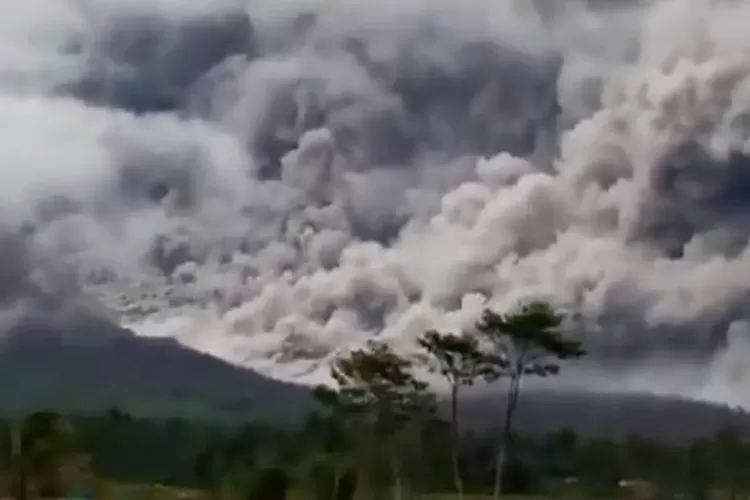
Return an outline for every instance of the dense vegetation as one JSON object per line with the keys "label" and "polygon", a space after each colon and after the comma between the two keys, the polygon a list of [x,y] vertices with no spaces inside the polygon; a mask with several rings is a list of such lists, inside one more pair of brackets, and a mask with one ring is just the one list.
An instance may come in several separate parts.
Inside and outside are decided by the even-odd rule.
{"label": "dense vegetation", "polygon": [[[86,487],[95,498],[112,498],[116,491],[110,485],[167,484],[201,492],[213,498],[284,499],[283,491],[305,492],[305,498],[341,500],[355,498],[407,498],[414,493],[431,494],[453,492],[461,499],[466,495],[536,494],[604,498],[620,494],[626,479],[650,495],[683,494],[702,499],[718,487],[734,496],[750,494],[750,446],[740,428],[727,427],[710,436],[688,441],[662,440],[633,435],[610,437],[582,435],[571,429],[531,434],[516,431],[516,415],[524,377],[549,377],[585,353],[563,317],[547,305],[536,302],[505,316],[486,310],[472,335],[456,335],[430,331],[419,339],[426,363],[445,379],[450,390],[447,411],[439,413],[436,396],[416,374],[410,361],[391,350],[387,344],[374,342],[335,361],[331,369],[337,385],[314,390],[314,405],[306,418],[283,421],[256,421],[240,426],[179,419],[138,418],[115,409],[102,416],[65,416],[52,412],[38,412],[23,418],[0,421],[0,453],[3,487],[16,498],[58,497],[75,485]],[[477,427],[463,424],[461,388],[483,381],[502,379],[504,410],[493,426]]]}
{"label": "dense vegetation", "polygon": [[[113,410],[107,415],[92,417],[68,417],[63,419],[72,435],[60,460],[69,460],[81,451],[90,457],[90,466],[96,476],[120,484],[165,484],[191,489],[218,492],[231,490],[235,498],[248,498],[253,483],[264,469],[279,467],[290,476],[291,483],[298,489],[317,487],[324,490],[335,460],[332,445],[321,446],[321,432],[312,420],[303,428],[277,428],[256,424],[233,428],[192,421],[140,419]],[[619,481],[626,479],[647,479],[667,491],[681,492],[697,498],[712,487],[732,488],[747,495],[750,491],[750,445],[738,430],[727,428],[707,437],[684,443],[671,443],[635,436],[616,438],[585,438],[569,429],[539,435],[519,435],[516,442],[517,457],[506,492],[544,493],[562,495],[581,492],[595,498],[612,497],[620,493]],[[414,434],[404,466],[407,488],[422,492],[449,492],[453,490],[449,429],[445,422],[423,422]],[[461,444],[464,489],[470,493],[490,493],[492,489],[495,433],[488,430],[464,433]],[[384,448],[372,447],[363,450],[359,470],[382,490],[390,484],[385,465]],[[10,421],[1,423],[3,470],[12,470]],[[315,498],[332,498],[323,494]],[[43,414],[29,418],[38,420]]]}

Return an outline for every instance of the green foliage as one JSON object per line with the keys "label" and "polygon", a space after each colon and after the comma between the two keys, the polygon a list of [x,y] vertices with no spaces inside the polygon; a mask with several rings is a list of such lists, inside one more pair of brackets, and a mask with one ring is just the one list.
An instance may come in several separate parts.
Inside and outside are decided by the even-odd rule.
{"label": "green foliage", "polygon": [[464,385],[472,385],[480,378],[492,379],[498,376],[498,371],[507,365],[504,360],[484,351],[480,348],[477,337],[466,333],[461,335],[445,334],[432,330],[427,332],[417,340],[418,345],[424,349],[437,362],[439,371],[451,386]]}
{"label": "green foliage", "polygon": [[[626,478],[622,468],[622,455],[619,444],[609,439],[596,438],[582,446],[579,453],[580,472],[584,477],[587,493],[596,496],[607,496],[616,491],[620,480]],[[631,471],[636,475],[643,470]]]}
{"label": "green foliage", "polygon": [[[357,459],[373,462],[384,460],[390,465],[392,486],[395,496],[400,495],[404,470],[403,456],[410,446],[414,426],[435,412],[435,396],[430,392],[427,384],[415,377],[411,370],[411,363],[394,352],[388,344],[369,341],[365,348],[353,351],[349,356],[335,360],[331,368],[332,375],[338,386],[336,394],[319,388],[315,395],[318,402],[330,408],[328,414],[339,415],[348,432],[356,432],[359,437],[354,445],[364,450]],[[382,448],[382,455],[376,450],[376,446]],[[374,473],[372,480],[379,475]]]}
{"label": "green foliage", "polygon": [[20,421],[11,422],[6,428],[10,435],[8,440],[10,447],[5,454],[9,465],[8,470],[12,477],[11,488],[17,498],[26,498],[34,491],[46,497],[57,497],[62,494],[64,487],[63,468],[66,460],[75,450],[73,430],[68,421],[55,412],[37,412]]}
{"label": "green foliage", "polygon": [[[508,315],[486,311],[477,325],[478,336],[441,334],[431,330],[419,339],[419,345],[429,354],[451,387],[451,422],[441,421],[436,412],[436,399],[427,384],[414,375],[411,363],[382,343],[373,342],[332,363],[336,388],[321,387],[313,391],[313,406],[307,418],[294,418],[298,426],[276,421],[253,421],[241,426],[228,426],[184,419],[140,419],[114,409],[101,416],[63,416],[53,412],[38,412],[24,419],[0,423],[0,459],[12,486],[34,483],[50,487],[47,493],[59,496],[63,483],[60,474],[73,455],[83,453],[90,458],[99,493],[108,489],[100,486],[121,483],[143,485],[128,491],[150,491],[148,498],[184,498],[189,489],[204,490],[205,498],[319,500],[385,499],[384,490],[435,499],[454,485],[466,500],[477,500],[490,491],[497,494],[500,479],[503,492],[553,496],[611,498],[621,494],[622,479],[646,479],[666,494],[708,498],[719,488],[737,498],[750,496],[750,443],[742,428],[728,428],[689,444],[666,443],[633,435],[622,438],[586,437],[566,428],[547,435],[517,435],[511,427],[523,376],[551,376],[559,372],[561,362],[583,356],[582,344],[564,334],[565,318],[546,304],[534,303]],[[481,379],[494,380],[502,376],[510,379],[506,415],[499,428],[470,428],[458,430],[458,388]],[[493,467],[499,431],[503,438],[501,452],[510,451]],[[458,474],[459,451],[464,474]],[[22,487],[15,497],[24,498]]]}
{"label": "green foliage", "polygon": [[507,494],[518,495],[526,495],[539,493],[539,479],[532,467],[517,456],[514,456],[509,459],[504,468],[502,477],[503,485],[502,491]]}
{"label": "green foliage", "polygon": [[555,310],[546,302],[532,302],[509,314],[500,314],[491,310],[485,310],[476,327],[479,333],[489,341],[494,349],[496,358],[503,361],[495,366],[499,368],[490,372],[490,379],[504,376],[510,379],[507,397],[506,412],[503,424],[502,437],[497,454],[493,496],[496,500],[500,497],[506,460],[509,455],[513,461],[512,425],[520,394],[521,380],[524,375],[546,377],[558,374],[560,369],[558,362],[564,360],[578,358],[585,354],[580,341],[564,337],[563,330],[565,316]]}
{"label": "green foliage", "polygon": [[355,350],[346,358],[337,359],[332,366],[332,375],[338,386],[337,405],[349,414],[355,415],[364,422],[377,434],[389,435],[395,433],[402,425],[419,416],[428,414],[434,410],[434,397],[428,390],[428,385],[411,374],[411,363],[394,352],[388,344],[370,341],[365,349]]}
{"label": "green foliage", "polygon": [[340,478],[336,489],[336,493],[333,500],[353,500],[355,496],[357,488],[357,482],[358,478],[356,473],[352,470],[347,470]]}
{"label": "green foliage", "polygon": [[459,498],[463,497],[463,484],[461,468],[459,411],[458,412],[460,386],[472,386],[478,378],[492,379],[497,377],[506,364],[504,359],[482,350],[476,337],[468,334],[457,335],[447,334],[442,334],[436,331],[429,331],[417,340],[418,345],[424,349],[437,364],[437,369],[446,380],[450,387],[451,412],[452,462],[454,485]]}
{"label": "green foliage", "polygon": [[579,358],[585,354],[580,341],[566,337],[562,330],[566,317],[544,302],[533,302],[521,307],[519,311],[506,314],[501,314],[487,309],[477,323],[477,331],[493,344],[498,354],[506,362],[507,372],[503,375],[518,376],[526,374],[544,377],[559,374],[559,365],[552,360],[563,360]]}
{"label": "green foliage", "polygon": [[281,468],[274,467],[260,470],[255,478],[248,494],[245,498],[248,500],[255,500],[259,499],[270,500],[286,500],[290,485],[290,481],[287,472]]}
{"label": "green foliage", "polygon": [[[320,452],[307,427],[287,427],[276,429],[258,423],[239,428],[223,428],[196,421],[172,421],[140,419],[125,416],[104,415],[97,417],[67,417],[35,416],[13,427],[8,422],[0,423],[0,427],[6,434],[13,428],[26,430],[28,438],[73,443],[73,449],[91,455],[95,473],[115,483],[137,484],[141,492],[148,485],[167,484],[177,487],[174,491],[200,489],[226,492],[232,500],[247,498],[254,487],[285,484],[295,491],[318,492],[314,500],[330,500],[334,498],[333,480],[338,477],[338,500],[346,498],[347,482],[351,479],[362,493],[380,490],[390,482],[388,462],[374,452],[387,450],[373,445],[361,459],[344,461],[330,460]],[[667,492],[706,497],[718,488],[734,492],[736,497],[750,494],[750,487],[741,481],[750,469],[750,443],[745,432],[728,428],[712,436],[708,436],[691,443],[669,443],[637,436],[619,438],[585,437],[565,429],[545,435],[517,435],[514,439],[516,451],[505,469],[504,492],[561,494],[571,488],[570,495],[606,499],[620,494],[619,482],[624,479],[642,479],[650,481]],[[451,490],[451,442],[449,425],[432,420],[412,423],[402,449],[403,480],[410,490],[425,494]],[[493,482],[491,466],[496,429],[472,429],[461,437],[465,470],[464,483],[466,499],[491,491]],[[49,450],[48,463],[65,461],[67,445],[58,447],[45,444],[26,449]],[[199,462],[216,464],[209,482],[200,471]],[[297,473],[303,463],[311,463],[309,477]],[[59,429],[65,429],[66,440],[58,441]],[[113,440],[111,436],[126,436],[130,439]],[[173,490],[159,487],[160,495]],[[576,478],[576,482],[567,484],[569,478]],[[301,498],[289,494],[290,500]]]}

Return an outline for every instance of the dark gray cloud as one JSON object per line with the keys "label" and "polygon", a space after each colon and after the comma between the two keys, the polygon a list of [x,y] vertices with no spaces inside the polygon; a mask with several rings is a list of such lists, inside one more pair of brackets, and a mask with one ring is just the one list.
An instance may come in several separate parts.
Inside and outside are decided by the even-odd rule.
{"label": "dark gray cloud", "polygon": [[117,14],[103,21],[96,22],[101,13],[101,6],[95,2],[84,13],[89,14],[91,25],[95,29],[93,41],[80,40],[70,44],[68,50],[77,55],[81,55],[84,61],[83,71],[75,82],[62,86],[60,90],[92,104],[123,109],[137,113],[177,111],[184,107],[191,89],[201,77],[228,57],[235,55],[253,56],[256,48],[252,23],[248,14],[241,10],[219,11],[196,17],[176,20],[153,12],[136,12]]}

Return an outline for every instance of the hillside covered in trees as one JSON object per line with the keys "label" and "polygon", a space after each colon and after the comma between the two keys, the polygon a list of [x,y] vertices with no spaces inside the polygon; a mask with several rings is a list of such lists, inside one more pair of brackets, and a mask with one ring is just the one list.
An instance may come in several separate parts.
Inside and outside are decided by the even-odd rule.
{"label": "hillside covered in trees", "polygon": [[[48,408],[66,414],[100,415],[115,407],[135,417],[168,419],[177,417],[191,420],[226,421],[232,425],[282,416],[292,422],[301,422],[312,407],[309,388],[273,380],[248,369],[236,366],[184,347],[173,340],[138,337],[128,331],[105,324],[61,325],[66,328],[76,327],[76,337],[66,337],[60,323],[36,323],[22,323],[0,343],[0,415],[22,414]],[[563,392],[556,390],[526,391],[519,407],[518,425],[524,432],[546,432],[566,426],[584,434],[614,436],[632,433],[656,437],[671,436],[679,440],[710,434],[725,426],[750,426],[750,416],[728,407],[686,399],[635,393]],[[500,387],[479,387],[466,397],[461,410],[468,425],[475,427],[493,426],[504,413],[505,401],[497,397]],[[680,426],[672,425],[679,419]]]}
{"label": "hillside covered in trees", "polygon": [[[283,420],[266,409],[249,410],[244,418],[226,419],[226,414],[202,412],[200,418],[139,416],[117,408],[97,412],[92,405],[87,412],[38,411],[24,417],[13,411],[0,423],[0,459],[3,465],[2,486],[15,498],[57,497],[76,488],[95,498],[118,498],[115,491],[127,485],[167,485],[199,495],[270,500],[286,498],[284,491],[303,492],[316,499],[384,498],[388,495],[456,493],[462,494],[516,494],[575,495],[593,498],[613,497],[634,480],[655,494],[687,494],[700,499],[717,488],[735,495],[750,493],[750,417],[740,411],[692,402],[651,397],[538,392],[521,395],[521,380],[530,377],[553,378],[568,362],[585,355],[582,345],[563,327],[564,317],[545,303],[533,303],[505,315],[486,310],[472,335],[458,335],[427,331],[419,340],[428,364],[448,382],[449,396],[439,395],[414,372],[412,362],[394,352],[387,344],[374,342],[337,359],[331,367],[336,385],[308,391],[252,376],[256,404],[263,405],[263,398],[295,397]],[[106,356],[69,370],[78,377],[71,389],[87,385],[81,370],[95,367],[111,378],[127,372],[121,360],[105,371]],[[503,381],[486,387],[482,397],[462,397],[464,389],[473,384]],[[127,355],[139,352],[130,339],[119,339],[119,353]],[[286,393],[262,393],[257,389],[290,391]],[[170,376],[154,385],[158,391]],[[157,344],[178,350],[176,344]],[[170,369],[186,371],[183,364]],[[20,342],[15,348],[33,346]]]}
{"label": "hillside covered in trees", "polygon": [[[231,426],[181,419],[154,419],[138,418],[114,410],[98,416],[60,416],[52,413],[28,416],[28,420],[57,419],[66,432],[58,455],[44,459],[36,474],[51,474],[46,467],[73,461],[82,454],[87,458],[88,472],[94,476],[60,477],[62,484],[82,485],[92,491],[95,498],[109,498],[100,491],[116,489],[115,485],[150,485],[165,484],[182,490],[205,491],[207,496],[231,488],[237,498],[245,498],[264,470],[282,468],[295,489],[310,489],[311,476],[324,473],[334,463],[336,448],[321,443],[321,432],[311,419],[304,426],[276,427],[261,423]],[[567,428],[545,433],[519,433],[517,450],[523,462],[514,476],[518,482],[508,487],[515,492],[563,495],[571,490],[601,498],[620,495],[620,480],[637,479],[647,480],[672,491],[692,494],[709,485],[731,485],[748,493],[746,470],[750,467],[750,444],[747,440],[747,428],[727,427],[697,439],[674,442],[630,434],[615,436],[586,436]],[[415,432],[406,465],[406,475],[412,489],[426,493],[451,492],[450,441],[446,423],[423,422],[421,429]],[[489,492],[491,487],[495,429],[489,428],[468,433],[462,438],[464,480],[466,492]],[[6,474],[13,471],[12,422],[5,420],[0,423],[2,464]],[[388,482],[379,448],[375,447],[360,466],[386,489]],[[51,438],[42,431],[42,440]]]}

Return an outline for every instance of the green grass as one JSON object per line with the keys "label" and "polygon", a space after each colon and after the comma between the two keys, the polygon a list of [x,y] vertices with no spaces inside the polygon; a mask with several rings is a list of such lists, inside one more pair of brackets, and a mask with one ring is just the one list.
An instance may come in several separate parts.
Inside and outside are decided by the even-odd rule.
{"label": "green grass", "polygon": [[[216,495],[206,492],[193,492],[189,490],[158,485],[154,486],[144,485],[129,485],[125,486],[118,486],[113,489],[113,500],[176,500],[186,498],[179,495],[189,491],[196,495],[188,497],[191,500],[202,500],[215,499]],[[415,497],[421,500],[456,500],[457,496],[453,493],[443,493],[441,494],[432,494]],[[538,496],[504,496],[502,500],[544,500],[544,497]],[[465,495],[463,500],[491,500],[492,495]],[[293,491],[287,496],[288,500],[301,500],[305,497],[301,491]]]}
{"label": "green grass", "polygon": [[[424,500],[456,500],[457,496],[456,494],[435,494],[424,496]],[[543,500],[543,497],[531,496],[503,496],[503,500]],[[464,495],[464,500],[489,500],[493,497],[490,495]]]}
{"label": "green grass", "polygon": [[[190,500],[207,500],[215,497],[208,492],[201,492],[180,488],[157,485],[117,485],[108,489],[107,496],[113,500],[172,500],[181,499]],[[186,493],[191,493],[189,497],[183,496]]]}
{"label": "green grass", "polygon": [[[431,494],[412,497],[420,500],[456,500],[458,496],[454,493],[443,493],[441,494]],[[503,496],[503,500],[544,500],[544,497],[538,496],[528,496],[512,495],[510,496]],[[491,500],[493,496],[489,495],[464,495],[464,500]],[[288,500],[299,500],[303,497],[301,493],[293,494],[288,497]]]}

